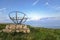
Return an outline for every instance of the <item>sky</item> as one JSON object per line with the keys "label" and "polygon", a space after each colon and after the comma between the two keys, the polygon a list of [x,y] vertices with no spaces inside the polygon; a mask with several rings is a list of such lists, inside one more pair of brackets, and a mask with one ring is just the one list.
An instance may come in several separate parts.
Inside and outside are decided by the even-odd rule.
{"label": "sky", "polygon": [[31,20],[37,20],[41,18],[50,17],[60,17],[60,0],[0,0],[0,22],[2,22],[7,21],[7,23],[9,19],[8,14],[13,11],[19,11],[25,13],[30,19]]}

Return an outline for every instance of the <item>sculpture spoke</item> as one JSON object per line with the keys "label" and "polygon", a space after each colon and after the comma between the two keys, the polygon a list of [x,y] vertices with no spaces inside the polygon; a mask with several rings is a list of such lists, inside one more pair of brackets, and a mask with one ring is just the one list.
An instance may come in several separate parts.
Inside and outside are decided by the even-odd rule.
{"label": "sculpture spoke", "polygon": [[[27,15],[21,12],[18,11],[14,11],[9,13],[9,17],[15,24],[21,24],[24,23],[28,19],[25,17]],[[12,15],[14,16],[12,17]],[[19,14],[21,14],[19,15]],[[18,16],[20,16],[18,17]],[[14,14],[14,15],[13,15]],[[20,20],[20,21],[19,20]]]}

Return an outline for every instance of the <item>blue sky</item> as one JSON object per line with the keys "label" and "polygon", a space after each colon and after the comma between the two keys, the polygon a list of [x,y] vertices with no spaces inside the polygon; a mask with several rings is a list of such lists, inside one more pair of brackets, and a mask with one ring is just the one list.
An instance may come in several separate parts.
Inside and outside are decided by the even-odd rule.
{"label": "blue sky", "polygon": [[28,14],[26,15],[32,19],[30,20],[35,20],[46,17],[60,17],[60,0],[0,0],[0,20],[1,22],[6,21],[10,18],[8,16],[9,12],[14,11],[20,11],[26,13],[24,14]]}

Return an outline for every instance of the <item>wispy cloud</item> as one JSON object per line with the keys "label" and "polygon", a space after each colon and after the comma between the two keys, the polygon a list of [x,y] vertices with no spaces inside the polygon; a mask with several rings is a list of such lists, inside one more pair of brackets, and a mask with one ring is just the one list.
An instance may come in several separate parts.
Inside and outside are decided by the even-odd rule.
{"label": "wispy cloud", "polygon": [[60,10],[60,6],[54,6],[50,5],[51,8],[57,10],[55,11]]}
{"label": "wispy cloud", "polygon": [[6,12],[6,8],[0,8],[0,14],[4,13],[3,14]]}
{"label": "wispy cloud", "polygon": [[50,8],[57,10],[60,10],[60,6],[59,5],[57,6],[58,5],[53,5],[48,2],[44,2],[46,3],[44,4]]}
{"label": "wispy cloud", "polygon": [[60,17],[47,17],[39,19],[42,21],[49,20],[60,20]]}
{"label": "wispy cloud", "polygon": [[[55,5],[55,1],[53,2],[50,0],[46,0],[45,4],[46,6],[55,10],[60,10],[60,4],[59,6],[57,2]],[[57,5],[56,6],[56,4],[57,4]]]}
{"label": "wispy cloud", "polygon": [[60,20],[60,17],[50,17],[47,19],[56,20]]}
{"label": "wispy cloud", "polygon": [[60,6],[56,6],[55,8],[56,10],[60,10]]}
{"label": "wispy cloud", "polygon": [[6,10],[6,8],[1,8],[0,11],[2,10]]}
{"label": "wispy cloud", "polygon": [[7,8],[0,8],[0,23],[4,22],[8,19],[9,19],[6,13],[7,9],[6,11]]}
{"label": "wispy cloud", "polygon": [[45,5],[49,5],[49,2],[46,2]]}
{"label": "wispy cloud", "polygon": [[33,6],[37,4],[39,1],[40,0],[35,0],[37,1],[33,2],[32,6],[33,4]]}

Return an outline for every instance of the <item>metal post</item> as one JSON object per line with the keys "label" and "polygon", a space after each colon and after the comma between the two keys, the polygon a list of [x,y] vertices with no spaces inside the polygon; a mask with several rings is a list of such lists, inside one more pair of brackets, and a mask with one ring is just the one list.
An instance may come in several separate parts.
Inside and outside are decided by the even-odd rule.
{"label": "metal post", "polygon": [[17,10],[16,12],[16,21],[18,25],[17,13]]}

